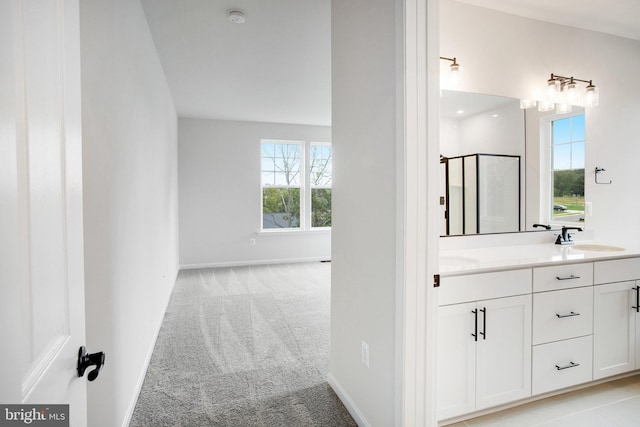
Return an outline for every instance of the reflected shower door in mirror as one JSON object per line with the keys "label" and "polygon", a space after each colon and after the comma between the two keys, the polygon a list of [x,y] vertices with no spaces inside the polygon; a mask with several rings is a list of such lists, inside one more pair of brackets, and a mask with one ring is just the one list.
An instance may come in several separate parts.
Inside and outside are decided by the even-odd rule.
{"label": "reflected shower door in mirror", "polygon": [[441,190],[442,220],[441,235],[475,234],[505,232],[518,232],[524,228],[525,170],[525,116],[518,99],[489,95],[442,90],[440,116]]}
{"label": "reflected shower door in mirror", "polygon": [[444,168],[446,194],[445,199],[446,212],[445,223],[445,233],[451,235],[514,232],[520,231],[521,206],[520,193],[520,156],[484,154],[474,154],[451,158],[443,158],[441,162]]}

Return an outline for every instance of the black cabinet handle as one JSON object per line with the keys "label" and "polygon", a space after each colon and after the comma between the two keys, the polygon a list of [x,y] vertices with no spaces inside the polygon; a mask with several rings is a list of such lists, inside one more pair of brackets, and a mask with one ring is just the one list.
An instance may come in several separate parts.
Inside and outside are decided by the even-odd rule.
{"label": "black cabinet handle", "polygon": [[91,366],[95,366],[97,367],[88,374],[88,380],[93,381],[97,378],[101,370],[104,365],[105,360],[105,356],[104,352],[100,352],[91,354],[87,354],[86,347],[82,345],[79,349],[78,356],[77,369],[78,377],[82,377],[87,369]]}
{"label": "black cabinet handle", "polygon": [[578,316],[580,315],[580,313],[576,313],[572,311],[571,310],[570,314],[566,314],[562,315],[561,314],[557,314],[555,315],[559,318],[564,318]]}
{"label": "black cabinet handle", "polygon": [[573,275],[571,275],[567,277],[562,277],[556,276],[556,279],[561,281],[563,280],[567,280],[580,279],[580,276],[576,276],[572,274]]}
{"label": "black cabinet handle", "polygon": [[631,289],[636,291],[636,305],[631,307],[637,311],[635,312],[640,312],[640,286],[637,286]]}
{"label": "black cabinet handle", "polygon": [[474,333],[470,334],[474,337],[474,341],[478,342],[478,310],[476,309],[472,310],[471,313],[473,313],[475,318],[474,321]]}
{"label": "black cabinet handle", "polygon": [[483,336],[484,341],[485,339],[486,341],[486,307],[484,307],[480,310],[483,314],[483,331],[479,333]]}
{"label": "black cabinet handle", "polygon": [[558,370],[562,370],[571,368],[580,366],[580,364],[579,363],[569,362],[569,365],[561,366],[555,365],[556,369]]}

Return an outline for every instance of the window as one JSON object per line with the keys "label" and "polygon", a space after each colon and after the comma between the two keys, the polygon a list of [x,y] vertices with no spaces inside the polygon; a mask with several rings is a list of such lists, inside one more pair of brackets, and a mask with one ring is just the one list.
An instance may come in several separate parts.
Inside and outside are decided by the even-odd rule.
{"label": "window", "polygon": [[584,187],[585,165],[585,115],[583,114],[551,121],[551,173],[552,205],[551,217],[553,222],[575,222],[584,221]]}
{"label": "window", "polygon": [[284,141],[262,140],[261,146],[262,214],[262,230],[305,230],[331,227],[332,150],[330,143],[323,143],[296,141]]}
{"label": "window", "polygon": [[332,169],[332,147],[328,144],[310,144],[310,176],[311,198],[311,227],[331,227],[331,201]]}

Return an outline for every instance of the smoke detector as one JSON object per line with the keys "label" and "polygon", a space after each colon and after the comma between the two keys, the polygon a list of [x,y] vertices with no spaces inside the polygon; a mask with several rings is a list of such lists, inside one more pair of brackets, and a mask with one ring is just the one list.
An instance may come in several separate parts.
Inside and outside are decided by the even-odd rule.
{"label": "smoke detector", "polygon": [[227,11],[228,20],[231,22],[235,24],[241,24],[245,22],[246,20],[246,12],[240,9],[232,9]]}

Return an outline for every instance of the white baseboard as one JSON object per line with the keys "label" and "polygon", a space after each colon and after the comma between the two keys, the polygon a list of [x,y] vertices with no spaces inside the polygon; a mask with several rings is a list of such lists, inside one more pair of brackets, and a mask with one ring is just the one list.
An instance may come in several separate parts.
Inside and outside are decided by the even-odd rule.
{"label": "white baseboard", "polygon": [[204,263],[192,264],[184,264],[180,265],[180,270],[197,269],[205,268],[226,267],[246,266],[255,265],[280,264],[313,262],[330,261],[330,257],[310,257],[308,258],[273,259],[259,260],[227,261],[223,262]]}
{"label": "white baseboard", "polygon": [[167,295],[164,309],[155,333],[153,341],[148,351],[135,387],[133,395],[126,412],[123,420],[122,427],[128,427],[131,421],[146,375],[155,347],[164,318],[166,312],[170,301],[173,290],[175,286],[180,268],[177,266],[174,276],[173,284]]}
{"label": "white baseboard", "polygon": [[339,398],[346,408],[359,427],[370,427],[371,425],[364,416],[358,409],[351,399],[339,383],[330,372],[327,377],[327,381],[333,390]]}

